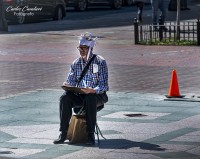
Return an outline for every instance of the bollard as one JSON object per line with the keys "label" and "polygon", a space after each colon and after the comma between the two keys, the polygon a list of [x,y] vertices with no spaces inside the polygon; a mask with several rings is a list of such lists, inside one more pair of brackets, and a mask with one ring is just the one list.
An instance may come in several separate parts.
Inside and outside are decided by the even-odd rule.
{"label": "bollard", "polygon": [[138,18],[134,18],[134,34],[135,40],[135,44],[139,44],[139,31],[137,19]]}

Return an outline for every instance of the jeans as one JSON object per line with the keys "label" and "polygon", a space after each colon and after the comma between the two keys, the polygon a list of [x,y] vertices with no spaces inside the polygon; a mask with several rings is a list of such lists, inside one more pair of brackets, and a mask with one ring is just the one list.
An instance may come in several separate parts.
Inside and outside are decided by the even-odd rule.
{"label": "jeans", "polygon": [[86,112],[86,116],[87,132],[90,133],[94,133],[95,129],[96,122],[97,108],[99,106],[103,105],[105,102],[101,94],[76,94],[68,92],[65,92],[60,98],[60,129],[58,129],[62,132],[66,132],[69,126],[69,124],[72,114],[72,108],[76,108],[83,107],[84,105]]}
{"label": "jeans", "polygon": [[160,15],[162,20],[161,23],[163,25],[165,21],[166,17],[166,3],[165,5],[166,0],[151,0],[152,12],[152,17],[153,25],[155,25],[155,27],[158,23],[158,12],[160,9],[161,13]]}
{"label": "jeans", "polygon": [[138,1],[135,2],[138,10],[137,14],[137,18],[141,23],[142,21],[142,15],[144,4],[144,2],[136,2]]}

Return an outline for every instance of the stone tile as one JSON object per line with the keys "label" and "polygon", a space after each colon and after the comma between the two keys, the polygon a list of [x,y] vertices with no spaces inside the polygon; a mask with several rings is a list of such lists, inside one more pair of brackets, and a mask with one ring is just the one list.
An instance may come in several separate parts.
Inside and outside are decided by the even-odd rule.
{"label": "stone tile", "polygon": [[0,131],[0,137],[1,135],[0,142],[3,142],[16,138],[16,137],[7,133]]}
{"label": "stone tile", "polygon": [[0,156],[2,157],[17,158],[25,157],[29,155],[35,154],[46,150],[42,149],[14,149],[4,148],[0,148]]}
{"label": "stone tile", "polygon": [[73,152],[72,153],[61,156],[60,156],[54,159],[77,159],[75,158],[79,159],[86,158],[90,159],[88,158],[94,159],[92,158],[97,159],[102,159],[102,155],[103,155],[108,152],[112,150],[110,149],[100,149],[97,147],[93,147],[89,148],[85,148],[79,151]]}
{"label": "stone tile", "polygon": [[187,157],[192,159],[197,157],[199,156],[190,153],[184,152],[168,152],[166,153],[158,153],[160,154],[156,153],[155,155],[162,158],[186,158],[184,157],[188,158]]}
{"label": "stone tile", "polygon": [[[74,152],[73,153],[62,156],[55,158],[56,159],[80,159],[84,158],[91,159],[103,159],[101,158],[110,159],[126,159],[124,158],[129,159],[160,159],[162,159],[158,157],[150,154],[139,154],[128,152],[117,152],[116,150],[106,149],[104,149],[92,148],[88,149],[87,148],[80,151]],[[125,150],[127,150],[122,148],[121,151]]]}
{"label": "stone tile", "polygon": [[102,156],[109,159],[117,159],[115,158],[120,159],[126,159],[124,158],[129,159],[161,159],[160,157],[152,155],[153,154],[143,154],[127,153],[122,153],[110,152]]}
{"label": "stone tile", "polygon": [[196,135],[193,136],[189,135],[185,135],[178,137],[171,140],[172,141],[177,141],[190,142],[196,142],[200,143],[200,139],[198,134],[198,136]]}
{"label": "stone tile", "polygon": [[173,139],[178,137],[181,136],[182,136],[191,132],[195,131],[197,129],[188,128],[185,128],[181,129],[174,129],[174,131],[170,131],[166,133],[164,133],[160,135],[150,139],[144,141],[147,142],[165,142],[173,140]]}
{"label": "stone tile", "polygon": [[[38,137],[44,137],[44,133],[51,132],[53,129],[55,133],[56,129],[58,130],[58,125],[30,125],[28,126],[14,126],[0,127],[0,130],[4,132],[19,138],[33,137],[37,136]],[[50,134],[52,133],[48,133]]]}
{"label": "stone tile", "polygon": [[[131,153],[129,152],[133,153],[133,152],[141,154],[150,154],[159,153],[164,152],[162,153],[173,152],[184,152],[192,149],[196,146],[190,145],[181,145],[175,144],[177,145],[167,144],[155,144],[144,142],[135,142],[134,146],[132,147],[134,148],[130,148],[122,151],[125,153]],[[119,152],[122,150],[117,150],[115,151]]]}
{"label": "stone tile", "polygon": [[196,131],[186,134],[186,136],[200,136],[200,131]]}
{"label": "stone tile", "polygon": [[10,140],[7,142],[14,143],[22,143],[37,144],[53,144],[53,140],[45,139],[40,139],[34,138],[36,139],[30,138],[17,138],[15,139]]}
{"label": "stone tile", "polygon": [[198,146],[194,148],[187,151],[189,153],[194,154],[200,156],[200,146]]}
{"label": "stone tile", "polygon": [[45,144],[35,144],[29,143],[31,144],[27,143],[20,143],[10,142],[6,141],[8,142],[4,142],[0,144],[0,147],[3,148],[18,149],[43,149],[47,150],[45,149],[51,149],[49,148],[55,147],[55,145]]}
{"label": "stone tile", "polygon": [[117,131],[122,133],[127,136],[125,137],[132,138],[133,136],[133,140],[136,139],[141,139],[145,140],[151,138],[167,133],[171,131],[168,127],[161,124],[153,123],[136,123],[122,122],[124,123],[118,122],[110,122],[108,121],[104,122],[98,121],[100,128],[102,131],[107,130],[112,130]]}
{"label": "stone tile", "polygon": [[170,127],[177,127],[182,128],[186,127],[195,128],[197,127],[195,126],[200,124],[199,120],[200,122],[200,117],[199,113],[198,115],[195,115],[187,114],[187,119],[186,117],[179,121],[175,122],[169,124]]}

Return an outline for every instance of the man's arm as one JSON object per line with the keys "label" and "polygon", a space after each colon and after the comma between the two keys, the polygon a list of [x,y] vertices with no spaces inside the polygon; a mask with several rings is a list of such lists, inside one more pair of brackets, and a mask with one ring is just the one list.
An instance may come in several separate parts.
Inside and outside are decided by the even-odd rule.
{"label": "man's arm", "polygon": [[68,74],[67,81],[62,84],[65,84],[69,86],[76,86],[77,82],[76,74],[75,69],[75,68],[74,64],[72,64],[70,69],[70,73]]}

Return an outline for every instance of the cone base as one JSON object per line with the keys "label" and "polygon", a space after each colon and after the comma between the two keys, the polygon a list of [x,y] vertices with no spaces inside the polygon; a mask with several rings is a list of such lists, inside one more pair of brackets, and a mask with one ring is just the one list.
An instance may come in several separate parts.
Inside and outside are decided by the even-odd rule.
{"label": "cone base", "polygon": [[176,96],[172,96],[164,95],[168,98],[181,98],[186,97],[184,95]]}

